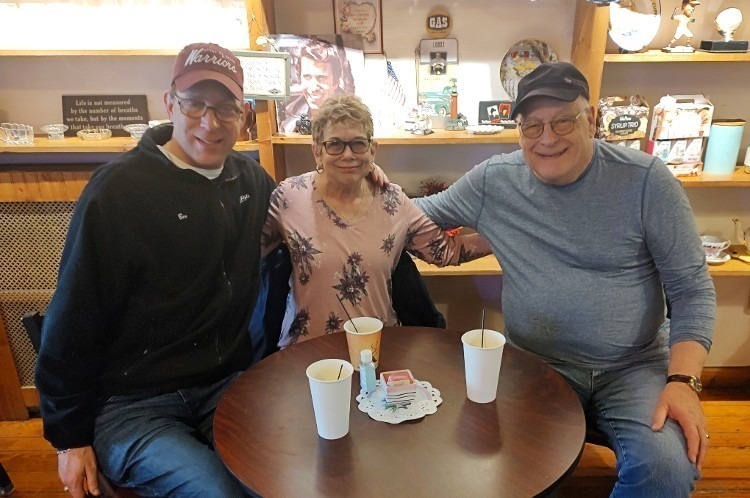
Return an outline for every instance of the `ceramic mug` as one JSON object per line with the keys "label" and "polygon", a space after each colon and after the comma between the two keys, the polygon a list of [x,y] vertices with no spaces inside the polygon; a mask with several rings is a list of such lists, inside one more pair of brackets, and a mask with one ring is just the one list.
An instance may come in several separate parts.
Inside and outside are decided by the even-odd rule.
{"label": "ceramic mug", "polygon": [[729,240],[724,240],[717,236],[709,235],[704,235],[700,237],[705,254],[707,258],[712,259],[719,257],[722,251],[728,248],[731,243]]}

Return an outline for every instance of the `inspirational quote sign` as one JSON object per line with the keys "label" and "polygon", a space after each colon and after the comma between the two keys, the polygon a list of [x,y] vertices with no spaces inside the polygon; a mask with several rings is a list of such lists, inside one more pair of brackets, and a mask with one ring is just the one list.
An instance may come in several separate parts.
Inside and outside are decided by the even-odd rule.
{"label": "inspirational quote sign", "polygon": [[113,136],[128,136],[129,134],[122,129],[124,125],[139,123],[148,123],[149,118],[146,95],[77,95],[73,96],[63,95],[62,99],[63,121],[69,128],[65,135],[75,136],[77,131],[90,128],[99,129],[106,128],[111,130]]}

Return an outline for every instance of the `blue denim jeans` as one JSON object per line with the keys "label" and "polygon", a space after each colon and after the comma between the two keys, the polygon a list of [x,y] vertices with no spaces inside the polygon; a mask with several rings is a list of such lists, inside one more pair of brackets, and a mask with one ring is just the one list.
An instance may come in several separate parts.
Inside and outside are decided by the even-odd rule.
{"label": "blue denim jeans", "polygon": [[696,467],[688,460],[686,442],[682,429],[675,421],[668,419],[662,430],[656,433],[651,430],[653,412],[665,384],[668,363],[665,359],[637,364],[625,368],[609,371],[594,371],[557,364],[550,365],[563,375],[577,393],[584,409],[589,429],[595,429],[605,438],[609,447],[614,451],[617,461],[618,480],[610,497],[658,498],[688,497],[695,486],[695,480],[700,477]]}
{"label": "blue denim jeans", "polygon": [[180,390],[176,392],[145,398],[141,396],[118,396],[110,398],[100,407],[96,418],[94,447],[101,471],[116,485],[132,489],[142,497],[202,497],[230,498],[245,496],[241,486],[227,470],[213,449],[213,417],[215,408],[224,389],[239,374],[234,374],[212,385]]}

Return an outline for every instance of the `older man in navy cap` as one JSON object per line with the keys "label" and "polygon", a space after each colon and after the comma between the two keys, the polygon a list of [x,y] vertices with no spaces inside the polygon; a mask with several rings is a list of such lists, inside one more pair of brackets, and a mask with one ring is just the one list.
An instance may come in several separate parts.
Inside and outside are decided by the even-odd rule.
{"label": "older man in navy cap", "polygon": [[232,150],[248,109],[243,102],[243,70],[233,53],[215,44],[198,43],[185,47],[176,58],[171,87],[163,96],[171,123],[147,130],[136,148],[96,170],[82,194],[73,215],[60,267],[58,286],[46,313],[36,374],[46,438],[57,448],[59,474],[65,490],[76,498],[99,493],[98,468],[115,484],[135,490],[141,496],[192,496],[226,498],[244,494],[213,450],[212,417],[222,390],[248,365],[253,353],[247,326],[258,292],[260,236],[274,182],[256,162]]}
{"label": "older man in navy cap", "polygon": [[[502,305],[508,341],[541,357],[561,373],[579,395],[591,430],[600,434],[617,455],[618,477],[612,496],[647,497],[689,496],[708,449],[709,437],[698,397],[702,367],[711,344],[715,310],[715,294],[689,204],[680,184],[660,160],[636,150],[594,140],[595,116],[586,79],[572,63],[543,63],[519,82],[518,97],[512,114],[520,126],[520,151],[491,157],[474,168],[444,192],[416,201],[431,218],[441,224],[472,227],[488,239],[503,267]],[[671,320],[665,317],[665,296],[671,306]]]}

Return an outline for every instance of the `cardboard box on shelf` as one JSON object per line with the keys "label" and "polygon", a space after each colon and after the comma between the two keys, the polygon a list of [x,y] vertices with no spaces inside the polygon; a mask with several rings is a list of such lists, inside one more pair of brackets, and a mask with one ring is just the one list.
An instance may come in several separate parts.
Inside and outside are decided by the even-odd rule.
{"label": "cardboard box on shelf", "polygon": [[650,140],[665,140],[704,137],[709,136],[714,106],[704,95],[699,94],[693,95],[668,95],[661,98],[659,103],[655,107],[649,136]]}
{"label": "cardboard box on shelf", "polygon": [[677,165],[685,163],[700,163],[703,149],[704,142],[704,138],[682,138],[684,139],[661,140],[650,140],[648,143],[647,152],[660,158],[665,164],[672,165]]}
{"label": "cardboard box on shelf", "polygon": [[642,141],[641,139],[634,139],[630,140],[621,140],[609,142],[615,145],[622,146],[632,148],[638,150],[643,150]]}
{"label": "cardboard box on shelf", "polygon": [[696,176],[702,174],[702,163],[685,163],[677,165],[666,165],[670,171],[675,177],[680,176]]}
{"label": "cardboard box on shelf", "polygon": [[649,106],[644,97],[637,95],[632,96],[617,96],[603,97],[599,99],[597,118],[597,137],[607,141],[616,142],[629,141],[645,137],[646,135],[649,110]]}

